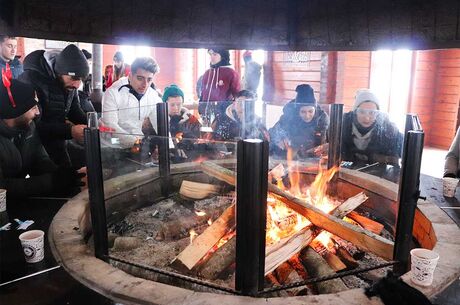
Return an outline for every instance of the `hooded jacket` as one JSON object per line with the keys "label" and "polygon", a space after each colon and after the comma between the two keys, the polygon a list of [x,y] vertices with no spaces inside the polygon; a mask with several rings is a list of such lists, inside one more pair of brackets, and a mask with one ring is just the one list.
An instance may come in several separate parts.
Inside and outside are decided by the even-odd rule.
{"label": "hooded jacket", "polygon": [[356,125],[357,124],[354,110],[344,114],[342,129],[342,144],[341,148],[342,154],[342,160],[347,161],[366,163],[370,164],[375,162],[390,163],[396,164],[401,156],[402,149],[403,137],[395,124],[391,122],[386,114],[381,112],[377,116],[374,124],[367,133],[360,133]]}
{"label": "hooded jacket", "polygon": [[[199,113],[203,115],[206,111],[207,105],[212,102],[220,102],[231,101],[235,95],[239,92],[241,87],[239,75],[233,68],[229,67],[229,63],[222,61],[214,65],[204,73],[201,84],[201,91],[200,98]],[[223,112],[226,109],[219,109]]]}
{"label": "hooded jacket", "polygon": [[102,123],[108,127],[115,130],[114,134],[107,134],[102,138],[107,140],[111,144],[111,138],[115,137],[119,139],[121,148],[131,148],[139,138],[143,138],[142,125],[145,118],[149,118],[154,129],[157,130],[156,126],[157,122],[156,115],[156,103],[163,103],[157,92],[149,86],[146,92],[139,100],[133,93],[133,89],[130,89],[128,77],[122,77],[117,81],[104,93],[102,101]]}
{"label": "hooded jacket", "polygon": [[[23,66],[19,60],[17,59],[19,58],[14,58],[13,60],[8,63],[10,67],[12,74],[13,79],[17,79],[19,76],[19,75],[23,73]],[[1,69],[6,68],[6,62],[2,59],[0,57],[0,72],[1,70]]]}
{"label": "hooded jacket", "polygon": [[74,124],[86,124],[87,120],[85,114],[81,108],[78,99],[77,89],[69,91],[63,88],[57,76],[54,71],[54,63],[59,52],[53,51],[46,52],[43,50],[38,50],[29,54],[24,61],[24,72],[20,75],[19,80],[32,85],[36,90],[41,110],[41,119],[37,121],[37,129],[44,146],[50,157],[57,165],[70,166],[70,160],[65,145],[65,140],[72,139],[71,129]]}
{"label": "hooded jacket", "polygon": [[[50,173],[56,171],[57,167],[51,160],[42,145],[36,132],[34,123],[32,123],[29,131],[23,131],[6,126],[2,120],[0,120],[0,187],[7,189],[8,196],[28,196],[48,194],[52,191],[53,185]],[[26,175],[31,177],[26,179]]]}

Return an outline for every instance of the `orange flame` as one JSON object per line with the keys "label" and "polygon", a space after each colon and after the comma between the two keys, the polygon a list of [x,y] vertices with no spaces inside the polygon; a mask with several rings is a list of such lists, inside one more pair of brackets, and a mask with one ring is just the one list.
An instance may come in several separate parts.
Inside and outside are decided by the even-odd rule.
{"label": "orange flame", "polygon": [[320,242],[328,251],[333,252],[334,250],[334,244],[331,238],[331,234],[330,233],[326,231],[322,231],[315,239],[315,240]]}

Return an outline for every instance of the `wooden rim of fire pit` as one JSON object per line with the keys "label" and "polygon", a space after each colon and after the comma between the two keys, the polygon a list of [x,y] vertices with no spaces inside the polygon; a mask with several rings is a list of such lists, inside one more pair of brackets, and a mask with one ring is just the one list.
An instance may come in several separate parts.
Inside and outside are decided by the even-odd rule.
{"label": "wooden rim of fire pit", "polygon": [[[73,228],[78,227],[78,217],[83,211],[88,200],[88,191],[83,191],[65,204],[55,216],[49,230],[48,237],[52,251],[56,259],[73,277],[86,286],[111,299],[127,304],[222,304],[236,304],[240,303],[249,304],[285,304],[286,298],[258,298],[198,292],[164,284],[136,277],[122,271],[105,262],[94,257],[93,253],[79,232]],[[460,251],[460,229],[444,212],[433,203],[428,201],[419,201],[414,224],[414,235],[423,247],[433,249],[439,253],[440,257],[434,278],[433,285],[427,288],[416,287],[429,297],[434,296],[459,276],[460,270],[456,257]],[[364,294],[364,289],[352,289],[341,293],[310,296],[289,297],[289,304],[296,304],[317,303],[324,304],[383,304],[378,298],[368,299]],[[152,169],[115,178],[105,184],[106,198],[134,186],[136,181],[151,181],[158,178],[158,169]],[[341,178],[355,184],[365,183],[364,187],[371,189],[375,185],[384,186],[387,198],[396,198],[398,185],[370,175],[363,180],[362,173],[358,176],[351,171],[342,171]],[[197,164],[173,166],[172,173],[179,173],[189,171]],[[402,276],[406,282],[411,284],[408,273]]]}

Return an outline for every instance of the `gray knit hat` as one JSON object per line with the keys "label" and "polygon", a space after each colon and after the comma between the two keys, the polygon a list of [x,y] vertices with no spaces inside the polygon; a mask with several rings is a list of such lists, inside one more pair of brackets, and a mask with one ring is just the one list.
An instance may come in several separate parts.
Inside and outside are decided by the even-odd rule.
{"label": "gray knit hat", "polygon": [[356,110],[362,103],[367,102],[373,102],[377,107],[377,109],[380,109],[380,102],[376,95],[370,90],[368,89],[359,89],[356,94],[355,101],[353,106],[353,110]]}
{"label": "gray knit hat", "polygon": [[59,53],[56,59],[54,70],[58,75],[66,75],[75,77],[86,78],[89,73],[89,67],[88,62],[85,56],[81,50],[77,46],[70,44]]}

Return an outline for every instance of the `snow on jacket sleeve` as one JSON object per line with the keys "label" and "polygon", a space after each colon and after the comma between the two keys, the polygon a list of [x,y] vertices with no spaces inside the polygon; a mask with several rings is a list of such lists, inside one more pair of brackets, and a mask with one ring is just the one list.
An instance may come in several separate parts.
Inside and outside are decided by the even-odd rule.
{"label": "snow on jacket sleeve", "polygon": [[120,141],[120,145],[124,148],[129,148],[133,146],[137,140],[136,136],[130,134],[119,125],[119,121],[118,114],[119,111],[115,94],[113,88],[108,90],[107,90],[103,96],[102,103],[102,121],[104,125],[110,128],[114,129],[117,134],[116,136]]}
{"label": "snow on jacket sleeve", "polygon": [[457,176],[459,160],[460,150],[460,128],[459,128],[452,143],[448,152],[445,159],[444,174],[445,177],[448,174],[452,175]]}

